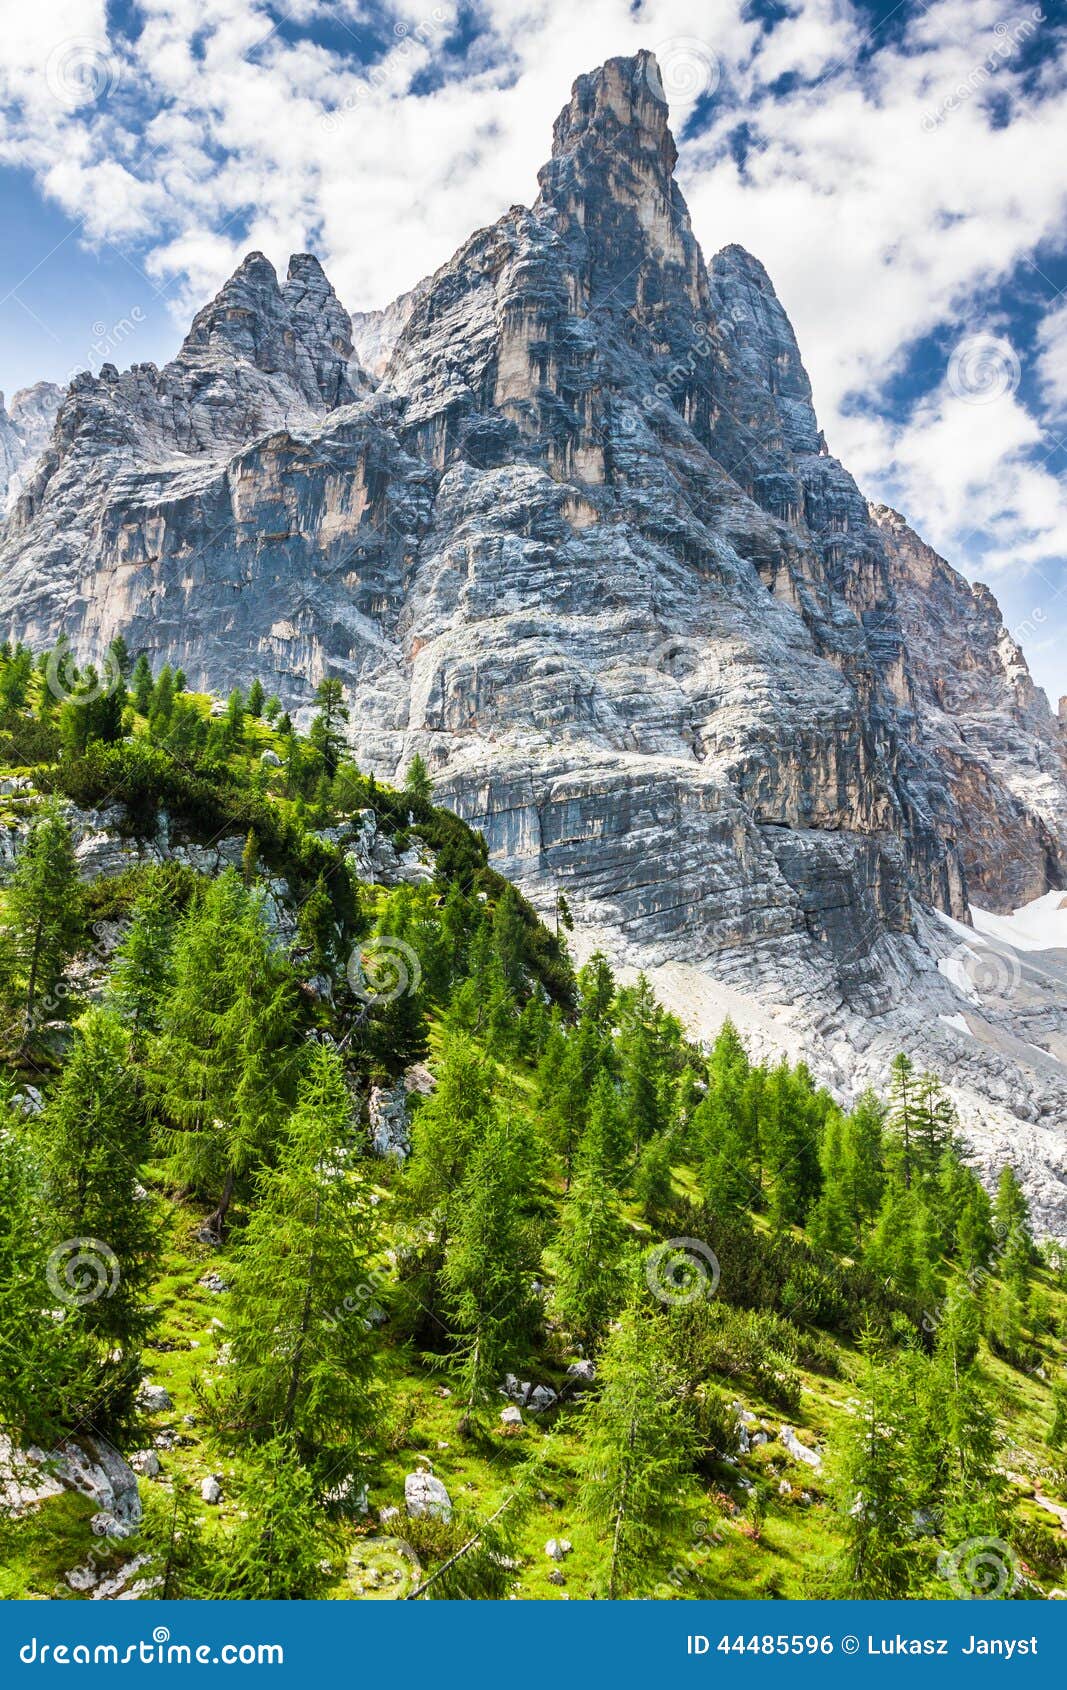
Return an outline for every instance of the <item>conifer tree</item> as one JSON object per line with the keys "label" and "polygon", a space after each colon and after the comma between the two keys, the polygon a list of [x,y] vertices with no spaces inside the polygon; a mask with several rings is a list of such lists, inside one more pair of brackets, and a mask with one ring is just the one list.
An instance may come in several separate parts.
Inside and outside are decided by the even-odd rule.
{"label": "conifer tree", "polygon": [[995,1242],[990,1199],[981,1181],[971,1173],[966,1196],[959,1208],[955,1239],[955,1250],[962,1267],[968,1271],[986,1267]]}
{"label": "conifer tree", "polygon": [[424,758],[416,751],[411,760],[405,773],[404,791],[412,797],[428,803],[432,801],[433,786]]}
{"label": "conifer tree", "polygon": [[978,1345],[978,1307],[973,1293],[964,1280],[953,1280],[946,1297],[932,1370],[932,1400],[926,1418],[927,1437],[932,1433],[941,1450],[941,1469],[938,1476],[942,1535],[950,1544],[979,1535],[996,1535],[1004,1526],[1002,1497],[1005,1484],[998,1465],[999,1446],[995,1418],[973,1365]]}
{"label": "conifer tree", "polygon": [[[0,1125],[0,1424],[18,1448],[37,1443],[49,1448],[77,1419],[86,1397],[86,1381],[95,1380],[99,1359],[87,1333],[57,1321],[47,1267],[54,1241],[46,1206],[39,1155],[12,1118],[5,1099]],[[70,1253],[61,1260],[60,1269],[72,1260]]]}
{"label": "conifer tree", "polygon": [[896,1366],[879,1364],[870,1335],[863,1342],[865,1364],[862,1382],[862,1406],[848,1422],[838,1472],[838,1494],[844,1544],[836,1569],[837,1594],[853,1598],[896,1599],[910,1595],[914,1579],[913,1560],[906,1547],[911,1534],[916,1495],[905,1456],[912,1442],[915,1414],[912,1375],[918,1363],[914,1355],[903,1358]]}
{"label": "conifer tree", "polygon": [[925,1180],[930,1183],[935,1177],[947,1152],[952,1150],[958,1123],[956,1112],[938,1076],[925,1071],[919,1078],[916,1089],[915,1118],[915,1154]]}
{"label": "conifer tree", "polygon": [[248,714],[254,719],[258,719],[263,715],[265,695],[261,681],[256,676],[249,690],[247,705]]}
{"label": "conifer tree", "polygon": [[151,700],[149,717],[151,727],[154,733],[161,733],[170,722],[174,707],[174,679],[173,672],[169,664],[165,664],[155,684]]}
{"label": "conifer tree", "polygon": [[590,1017],[599,1026],[603,1026],[607,1021],[615,996],[615,981],[606,957],[598,950],[578,972],[578,983],[582,1012]]}
{"label": "conifer tree", "polygon": [[440,1057],[435,1091],[421,1103],[411,1127],[412,1151],[405,1174],[406,1203],[417,1213],[428,1216],[440,1209],[445,1210],[465,1175],[472,1155],[487,1131],[493,1093],[491,1069],[478,1049],[466,1035],[452,1034]]}
{"label": "conifer tree", "polygon": [[1012,1165],[1006,1164],[999,1177],[993,1208],[993,1225],[1000,1247],[1002,1270],[1005,1278],[1013,1282],[1019,1292],[1024,1288],[1034,1253],[1028,1204]]}
{"label": "conifer tree", "polygon": [[618,1042],[622,1084],[622,1110],[627,1123],[630,1146],[634,1154],[665,1129],[666,1123],[658,1086],[659,1069],[655,1042],[650,1027],[642,1021],[623,1031]]}
{"label": "conifer tree", "polygon": [[153,1318],[147,1295],[160,1240],[159,1222],[138,1178],[148,1149],[143,1106],[130,1070],[126,1037],[117,1016],[105,1008],[93,1008],[80,1020],[71,1054],[35,1130],[41,1153],[44,1200],[54,1277],[65,1309],[64,1322],[98,1340],[101,1358],[96,1413],[111,1419],[128,1413],[140,1374],[139,1350]]}
{"label": "conifer tree", "polygon": [[329,973],[336,960],[338,926],[324,877],[319,875],[312,891],[302,905],[298,920],[298,935],[302,946],[308,949],[311,967],[317,973]]}
{"label": "conifer tree", "polygon": [[243,694],[239,688],[234,688],[229,695],[225,714],[222,724],[224,743],[227,747],[240,744],[244,737],[245,705]]}
{"label": "conifer tree", "polygon": [[579,1169],[563,1204],[555,1247],[556,1272],[552,1302],[555,1315],[587,1350],[595,1347],[620,1308],[627,1287],[624,1255],[627,1233],[616,1207],[614,1195],[601,1166],[595,1161]]}
{"label": "conifer tree", "polygon": [[217,1208],[206,1225],[212,1234],[221,1235],[237,1183],[264,1158],[284,1116],[294,1034],[294,1006],[289,971],[270,943],[260,897],[246,890],[232,868],[206,886],[178,929],[174,950],[174,983],[160,1015],[160,1032],[152,1051],[153,1091],[174,1176],[201,1196],[216,1195]]}
{"label": "conifer tree", "polygon": [[172,891],[164,884],[156,884],[140,895],[133,907],[130,926],[118,949],[108,988],[108,998],[130,1030],[134,1052],[142,1055],[147,1038],[159,1032],[162,1005],[173,983],[173,950],[177,921]]}
{"label": "conifer tree", "polygon": [[334,1577],[330,1559],[340,1551],[338,1533],[322,1510],[313,1477],[305,1470],[291,1440],[279,1435],[247,1457],[240,1494],[241,1512],[222,1552],[214,1558],[215,1572],[210,1595],[251,1600],[314,1600],[325,1596]]}
{"label": "conifer tree", "polygon": [[475,1147],[461,1188],[442,1270],[444,1304],[461,1359],[459,1372],[466,1422],[479,1406],[496,1399],[497,1387],[508,1364],[515,1361],[531,1331],[533,1312],[529,1278],[537,1258],[531,1232],[521,1208],[529,1154],[519,1122],[494,1112],[481,1142]]}
{"label": "conifer tree", "polygon": [[[547,1099],[550,1135],[553,1145],[562,1156],[568,1181],[571,1175],[575,1155],[586,1129],[592,1098],[600,1071],[604,1068],[606,1057],[604,1042],[600,1031],[590,1016],[583,1014],[573,1032],[564,1040],[561,1052],[552,1040],[542,1063],[539,1076],[550,1095]],[[558,1054],[559,1060],[553,1073],[549,1064]]]}
{"label": "conifer tree", "polygon": [[493,946],[506,987],[516,997],[522,992],[525,984],[524,975],[525,928],[519,908],[518,894],[509,883],[498,900],[492,917]]}
{"label": "conifer tree", "polygon": [[843,1153],[847,1167],[852,1206],[852,1224],[856,1236],[878,1214],[884,1189],[883,1152],[883,1134],[885,1122],[885,1109],[875,1093],[868,1089],[860,1097],[844,1123]]}
{"label": "conifer tree", "polygon": [[814,1242],[824,1249],[843,1255],[849,1252],[854,1242],[855,1232],[854,1216],[855,1204],[845,1147],[846,1131],[842,1117],[835,1110],[828,1119],[820,1149],[820,1162],[822,1174],[822,1190],[808,1220],[808,1230]]}
{"label": "conifer tree", "polygon": [[147,654],[143,652],[137,657],[132,676],[132,694],[134,706],[140,716],[148,716],[151,706],[153,687],[152,673]]}
{"label": "conifer tree", "polygon": [[311,727],[309,738],[311,744],[321,755],[327,775],[333,779],[347,747],[345,727],[350,713],[345,705],[343,685],[339,678],[325,677],[318,685],[315,700],[318,710]]}
{"label": "conifer tree", "polygon": [[107,649],[107,663],[110,670],[119,680],[124,682],[129,677],[131,666],[131,659],[127,643],[123,635],[119,633],[111,641]]}
{"label": "conifer tree", "polygon": [[932,1261],[937,1251],[937,1241],[926,1207],[918,1191],[893,1183],[887,1189],[877,1223],[866,1244],[864,1258],[867,1264],[897,1295],[929,1308],[935,1300],[936,1286],[932,1270]]}
{"label": "conifer tree", "polygon": [[771,1219],[779,1226],[802,1224],[819,1191],[820,1175],[814,1093],[802,1070],[792,1072],[783,1060],[766,1078],[761,1095],[759,1128],[763,1159],[770,1190]]}
{"label": "conifer tree", "polygon": [[34,820],[7,887],[5,917],[12,931],[14,948],[23,972],[23,1036],[28,1041],[35,1025],[40,1000],[51,998],[83,930],[83,903],[69,827],[56,807],[48,806]]}
{"label": "conifer tree", "polygon": [[641,1150],[633,1176],[633,1193],[648,1218],[654,1221],[669,1209],[673,1193],[671,1161],[671,1140],[668,1132],[662,1132],[647,1141]]}
{"label": "conifer tree", "polygon": [[253,1441],[280,1436],[291,1439],[302,1460],[317,1474],[358,1475],[364,1463],[373,1414],[373,1354],[363,1326],[364,1303],[351,1304],[358,1285],[374,1282],[372,1259],[378,1246],[370,1177],[346,1152],[352,1109],[340,1053],[328,1045],[311,1046],[294,1110],[285,1126],[276,1165],[259,1173],[255,1204],[233,1259],[229,1319],[232,1348],[232,1392],[221,1403],[230,1430]]}
{"label": "conifer tree", "polygon": [[693,1434],[683,1403],[683,1380],[670,1357],[663,1318],[636,1303],[626,1309],[604,1345],[599,1362],[599,1393],[589,1410],[580,1505],[605,1547],[602,1592],[610,1600],[650,1594],[669,1549],[669,1531],[677,1518],[680,1495],[693,1452]]}
{"label": "conifer tree", "polygon": [[900,1053],[891,1064],[889,1126],[894,1136],[896,1157],[900,1164],[904,1186],[910,1189],[914,1170],[915,1152],[914,1142],[918,1124],[919,1111],[918,1084],[913,1063],[906,1054]]}
{"label": "conifer tree", "polygon": [[588,1105],[586,1125],[577,1152],[577,1166],[581,1169],[595,1167],[610,1187],[616,1189],[625,1184],[631,1160],[631,1140],[629,1124],[623,1111],[622,1103],[610,1074],[605,1067],[599,1067],[588,1089]]}

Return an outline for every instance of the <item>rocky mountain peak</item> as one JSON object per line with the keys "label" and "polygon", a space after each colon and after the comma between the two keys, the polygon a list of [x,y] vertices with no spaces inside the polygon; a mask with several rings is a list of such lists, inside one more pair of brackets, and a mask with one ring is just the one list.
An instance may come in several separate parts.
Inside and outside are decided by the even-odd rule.
{"label": "rocky mountain peak", "polygon": [[285,314],[276,272],[264,254],[255,250],[246,256],[212,301],[198,312],[180,351],[187,356],[208,350],[222,351],[246,360],[267,371],[278,367],[279,335],[270,331],[280,327]]}
{"label": "rocky mountain peak", "polygon": [[0,392],[0,512],[14,501],[33,465],[47,446],[63,396],[63,390],[52,382],[40,382],[15,392],[8,408],[5,404],[4,394]]}
{"label": "rocky mountain peak", "polygon": [[652,52],[641,51],[632,57],[613,58],[592,72],[576,78],[569,103],[561,111],[553,127],[552,161],[556,162],[609,149],[632,158],[652,161],[659,166],[661,187],[666,189],[677,162],[677,150],[668,123],[668,107],[657,62]]}
{"label": "rocky mountain peak", "polygon": [[[902,1047],[1032,1124],[1067,1109],[1065,1014],[1041,999],[982,1012],[938,964],[964,941],[969,904],[1005,912],[1067,883],[1067,761],[1064,731],[1031,681],[992,599],[974,590],[890,511],[869,508],[850,474],[824,448],[797,339],[762,263],[728,245],[706,267],[672,172],[676,155],[654,58],[638,53],[579,78],[559,118],[537,201],[478,231],[413,294],[351,323],[314,256],[295,254],[282,283],[263,254],[251,253],[197,319],[179,356],[162,370],[103,371],[71,389],[47,454],[0,544],[0,620],[41,645],[62,629],[95,653],[116,633],[221,693],[261,675],[294,711],[306,709],[323,674],[340,678],[349,696],[354,752],[365,770],[393,777],[418,750],[433,770],[438,796],[481,830],[495,862],[548,909],[563,888],[585,936],[638,966],[673,971],[687,1002],[715,984],[758,1000],[768,1039],[794,1039],[842,1092],[875,1077]],[[354,359],[353,340],[381,380],[372,396]]]}
{"label": "rocky mountain peak", "polygon": [[588,279],[592,300],[608,297],[624,309],[658,304],[670,286],[653,273],[659,266],[681,272],[692,307],[698,308],[704,295],[703,266],[691,229],[688,210],[673,176],[678,154],[668,123],[668,112],[656,59],[644,50],[632,57],[612,59],[574,83],[570,100],[555,120],[551,159],[538,174],[540,192],[534,211],[555,213],[563,228],[583,237],[588,249]]}

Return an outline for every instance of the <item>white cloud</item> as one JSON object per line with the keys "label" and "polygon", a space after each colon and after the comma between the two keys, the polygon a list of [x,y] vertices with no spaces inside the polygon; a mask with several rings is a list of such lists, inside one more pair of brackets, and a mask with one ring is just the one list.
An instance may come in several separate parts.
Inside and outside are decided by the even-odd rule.
{"label": "white cloud", "polygon": [[1043,399],[1050,417],[1061,420],[1067,417],[1067,302],[1061,302],[1045,316],[1038,333],[1038,375]]}

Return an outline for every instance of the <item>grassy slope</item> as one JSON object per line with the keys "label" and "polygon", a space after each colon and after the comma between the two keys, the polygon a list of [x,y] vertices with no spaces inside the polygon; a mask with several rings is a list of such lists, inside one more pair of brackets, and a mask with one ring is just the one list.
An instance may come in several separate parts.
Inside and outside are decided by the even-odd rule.
{"label": "grassy slope", "polygon": [[[576,1509],[582,1430],[580,1405],[567,1402],[540,1422],[529,1419],[517,1435],[496,1425],[471,1439],[457,1433],[458,1411],[444,1363],[437,1371],[391,1338],[388,1326],[382,1332],[383,1453],[371,1477],[368,1520],[346,1527],[349,1559],[338,1561],[332,1595],[340,1599],[376,1594],[348,1572],[364,1538],[395,1533],[411,1541],[428,1572],[441,1552],[434,1528],[403,1518],[403,1480],[421,1458],[428,1458],[454,1498],[488,1516],[508,1494],[518,1462],[536,1448],[545,1460],[538,1498],[521,1531],[513,1590],[525,1599],[590,1596],[598,1547]],[[828,1455],[821,1474],[793,1461],[776,1440],[721,1466],[711,1481],[693,1481],[670,1538],[673,1569],[658,1592],[663,1596],[796,1597],[821,1595],[840,1537],[830,1494],[833,1452],[848,1417],[857,1357],[838,1344],[834,1378],[802,1371],[803,1398],[796,1426],[801,1440]],[[228,1300],[200,1283],[209,1272],[226,1278],[227,1252],[195,1242],[203,1213],[175,1205],[155,1297],[161,1318],[144,1358],[147,1376],[171,1392],[174,1408],[153,1417],[144,1442],[163,1432],[176,1433],[175,1447],[158,1449],[163,1475],[140,1483],[146,1506],[162,1511],[173,1480],[220,1475],[222,1504],[199,1511],[213,1522],[234,1518],[240,1464],[214,1446],[199,1410],[195,1388],[217,1375]],[[1032,1474],[1049,1461],[1043,1442],[1052,1412],[1048,1382],[1008,1367],[982,1348],[981,1365],[993,1388],[1005,1445],[1004,1464],[1021,1477],[1014,1487],[1016,1518],[1028,1528],[1026,1568],[1045,1589],[1067,1582],[1067,1531],[1033,1500]],[[104,1568],[116,1567],[139,1550],[136,1538],[104,1554],[87,1527],[92,1505],[65,1494],[20,1522],[4,1547],[0,1598],[73,1595],[62,1575],[94,1553]],[[246,744],[230,761],[246,767],[279,742],[267,723],[250,723]],[[776,1434],[784,1418],[781,1411],[725,1379],[722,1386]],[[562,1566],[565,1586],[554,1585],[544,1543],[551,1537],[568,1538],[574,1549]],[[765,1517],[758,1529],[748,1519],[742,1479],[757,1485],[766,1502]],[[1043,1274],[1056,1329],[1067,1333],[1067,1297]],[[33,800],[0,798],[0,822],[25,821]],[[540,1362],[529,1376],[563,1390],[566,1362],[554,1372]],[[519,1068],[509,1078],[517,1104],[530,1097],[530,1073]],[[1047,1378],[1063,1363],[1063,1346],[1049,1339],[1045,1356]],[[679,1196],[692,1195],[692,1174],[681,1167],[674,1172]],[[381,1195],[388,1230],[391,1174],[383,1165]],[[387,1505],[401,1509],[395,1521],[379,1527],[376,1512]],[[1062,1501],[1047,1472],[1039,1484]]]}

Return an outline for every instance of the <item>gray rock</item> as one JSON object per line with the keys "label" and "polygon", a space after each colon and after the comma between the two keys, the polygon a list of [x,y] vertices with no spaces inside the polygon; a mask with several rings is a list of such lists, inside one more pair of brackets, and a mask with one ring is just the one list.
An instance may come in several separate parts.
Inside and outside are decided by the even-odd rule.
{"label": "gray rock", "polygon": [[808,1465],[817,1471],[822,1467],[822,1459],[818,1452],[804,1445],[790,1426],[782,1425],[780,1429],[779,1436],[781,1442],[793,1459]]}
{"label": "gray rock", "polygon": [[[344,681],[360,766],[391,779],[421,750],[433,771],[435,796],[483,831],[493,859],[547,913],[562,889],[577,917],[576,953],[603,945],[623,972],[641,969],[700,1038],[734,1013],[758,1056],[803,1058],[847,1102],[903,1049],[952,1082],[978,1166],[993,1177],[1010,1144],[1041,1228],[1067,1233],[1061,1123],[1067,1115],[1065,957],[1023,969],[1004,1001],[976,1007],[947,973],[973,903],[1005,912],[1040,888],[1067,884],[1067,740],[986,589],[971,588],[891,511],[871,508],[821,435],[797,341],[763,265],[736,245],[704,260],[673,172],[676,156],[655,60],[643,52],[579,77],[558,120],[533,207],[515,206],[393,307],[349,322],[315,258],[294,255],[285,282],[254,252],[197,317],[173,362],[76,377],[0,536],[0,617],[9,633],[42,640],[67,631],[78,654],[99,657],[115,632],[221,694],[259,674],[305,720],[321,674]],[[429,879],[433,868],[419,844],[397,845],[364,816],[344,844],[355,874],[388,885]],[[104,829],[82,841],[82,873],[119,873],[141,850]],[[352,354],[355,340],[381,379],[376,391]]]}
{"label": "gray rock", "polygon": [[517,1407],[512,1405],[502,1410],[500,1414],[501,1423],[507,1427],[521,1427],[523,1423],[521,1410]]}
{"label": "gray rock", "polygon": [[143,1382],[138,1395],[138,1404],[147,1413],[163,1412],[173,1407],[173,1400],[165,1387],[153,1383],[147,1379]]}
{"label": "gray rock", "polygon": [[552,1538],[545,1543],[545,1555],[556,1561],[563,1561],[572,1551],[572,1544],[566,1539]]}
{"label": "gray rock", "polygon": [[159,1459],[154,1450],[149,1449],[135,1452],[129,1457],[129,1465],[135,1473],[141,1476],[151,1478],[158,1477],[161,1471]]}
{"label": "gray rock", "polygon": [[368,1100],[368,1114],[372,1146],[376,1155],[404,1160],[410,1152],[408,1102],[408,1089],[403,1081],[388,1089],[372,1085]]}
{"label": "gray rock", "polygon": [[62,389],[47,381],[14,393],[9,410],[5,407],[4,396],[0,392],[0,513],[7,509],[16,496],[36,461],[47,445],[63,395]]}
{"label": "gray rock", "polygon": [[436,1475],[421,1469],[405,1477],[405,1505],[408,1516],[412,1518],[431,1517],[447,1522],[452,1518],[452,1503],[445,1485]]}
{"label": "gray rock", "polygon": [[200,1495],[203,1502],[209,1505],[216,1505],[221,1501],[222,1493],[220,1483],[214,1475],[208,1475],[201,1481],[200,1490]]}
{"label": "gray rock", "polygon": [[596,1380],[596,1366],[590,1359],[583,1359],[567,1365],[567,1376],[582,1383],[591,1384]]}

